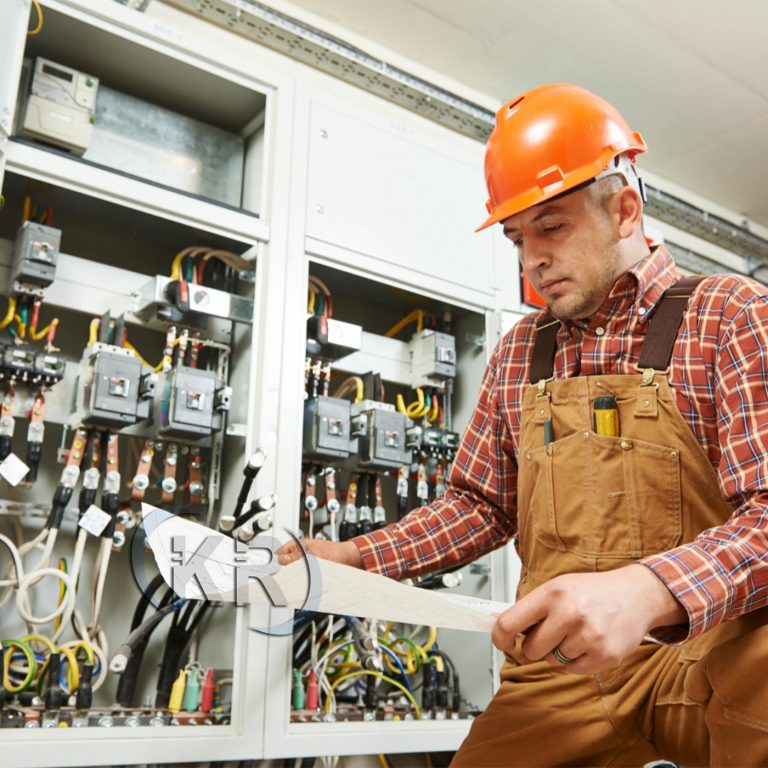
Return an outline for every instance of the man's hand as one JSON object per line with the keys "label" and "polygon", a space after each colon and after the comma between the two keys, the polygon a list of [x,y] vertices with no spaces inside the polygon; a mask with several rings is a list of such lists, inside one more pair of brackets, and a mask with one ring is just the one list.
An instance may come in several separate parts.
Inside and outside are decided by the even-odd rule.
{"label": "man's hand", "polygon": [[603,573],[567,574],[553,579],[525,596],[498,617],[493,633],[493,642],[502,651],[513,650],[517,634],[525,634],[522,651],[531,660],[545,660],[554,666],[563,665],[553,654],[556,648],[562,656],[574,660],[567,665],[567,670],[581,674],[594,674],[614,666],[637,648],[646,634],[657,627],[687,623],[687,614],[682,606],[649,568],[639,564],[634,564],[623,568]]}
{"label": "man's hand", "polygon": [[[301,544],[305,552],[319,558],[328,560],[359,568],[363,567],[362,559],[356,545],[352,541],[342,542],[334,542],[317,539],[302,539]],[[297,541],[291,540],[280,547],[276,552],[278,561],[282,565],[286,565],[302,557]]]}

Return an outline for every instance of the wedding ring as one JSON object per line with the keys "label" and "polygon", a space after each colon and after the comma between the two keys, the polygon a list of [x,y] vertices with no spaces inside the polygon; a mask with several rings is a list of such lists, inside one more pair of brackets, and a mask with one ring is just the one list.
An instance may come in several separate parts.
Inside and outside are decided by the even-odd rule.
{"label": "wedding ring", "polygon": [[572,663],[576,661],[576,658],[571,658],[563,654],[557,645],[552,652],[556,660],[563,665],[567,665]]}

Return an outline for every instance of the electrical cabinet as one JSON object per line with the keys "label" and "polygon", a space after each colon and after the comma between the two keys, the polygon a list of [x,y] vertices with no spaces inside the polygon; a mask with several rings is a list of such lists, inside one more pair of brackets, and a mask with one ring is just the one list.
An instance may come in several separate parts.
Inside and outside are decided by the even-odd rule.
{"label": "electrical cabinet", "polygon": [[[296,706],[296,678],[309,685],[305,653],[312,626],[277,609],[179,603],[161,587],[140,526],[143,501],[231,534],[236,509],[253,497],[251,529],[340,537],[384,524],[441,493],[452,456],[471,412],[489,351],[498,337],[499,273],[493,241],[469,235],[482,207],[481,146],[428,123],[156,0],[143,11],[105,0],[41,0],[45,20],[39,34],[26,37],[35,13],[27,0],[14,0],[0,32],[0,177],[5,204],[0,213],[0,379],[4,397],[0,423],[0,531],[11,545],[0,549],[0,630],[6,655],[3,764],[29,766],[188,761],[455,749],[493,691],[497,662],[488,637],[440,631],[436,647],[458,674],[430,679],[423,719],[395,687],[368,691],[370,706],[354,701],[355,686],[322,691],[317,710]],[[454,574],[442,574],[421,585],[495,599],[507,597],[507,560],[496,552]],[[346,632],[362,653],[351,662],[381,664],[367,658],[366,637],[434,647],[430,628],[380,628],[319,618],[314,631]],[[65,137],[48,126],[61,83],[74,84],[67,115],[90,125]],[[7,555],[18,548],[27,577],[23,585]],[[454,191],[443,200],[438,177]],[[15,459],[35,470],[24,476]]]}

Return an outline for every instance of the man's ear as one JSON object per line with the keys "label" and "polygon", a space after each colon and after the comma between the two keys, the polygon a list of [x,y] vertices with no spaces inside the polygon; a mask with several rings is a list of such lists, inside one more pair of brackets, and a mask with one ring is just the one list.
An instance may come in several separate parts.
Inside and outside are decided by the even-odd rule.
{"label": "man's ear", "polygon": [[618,217],[618,234],[621,239],[626,239],[631,237],[642,226],[643,208],[642,198],[637,190],[630,186],[624,186],[616,193],[615,202],[616,210]]}

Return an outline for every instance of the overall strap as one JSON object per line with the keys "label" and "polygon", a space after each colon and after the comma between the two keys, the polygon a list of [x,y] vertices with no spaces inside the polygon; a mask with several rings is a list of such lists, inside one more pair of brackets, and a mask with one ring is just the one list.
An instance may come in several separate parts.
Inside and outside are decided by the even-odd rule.
{"label": "overall strap", "polygon": [[[681,322],[688,305],[688,301],[699,283],[704,279],[705,275],[691,275],[683,278],[665,291],[649,321],[649,327],[637,367],[641,369],[651,369],[664,372],[668,367]],[[536,335],[531,361],[529,377],[530,384],[535,384],[542,380],[550,380],[553,375],[558,332],[560,327],[560,321],[548,315],[537,322]]]}
{"label": "overall strap", "polygon": [[557,334],[560,327],[560,321],[548,314],[536,323],[536,336],[531,361],[529,378],[531,385],[543,380],[548,380],[552,378],[554,369],[554,361],[557,343]]}
{"label": "overall strap", "polygon": [[667,371],[682,320],[688,305],[688,301],[699,283],[704,279],[705,275],[691,275],[683,278],[665,291],[650,319],[648,331],[641,352],[637,367],[641,370],[651,369],[657,371]]}

